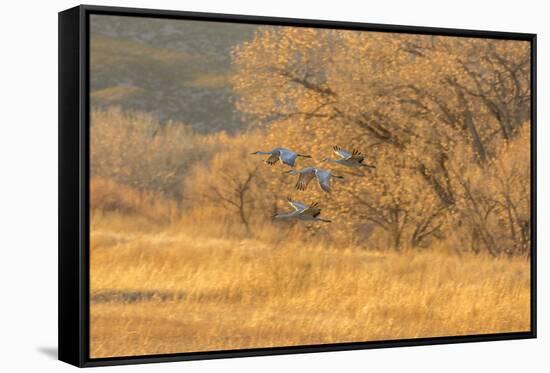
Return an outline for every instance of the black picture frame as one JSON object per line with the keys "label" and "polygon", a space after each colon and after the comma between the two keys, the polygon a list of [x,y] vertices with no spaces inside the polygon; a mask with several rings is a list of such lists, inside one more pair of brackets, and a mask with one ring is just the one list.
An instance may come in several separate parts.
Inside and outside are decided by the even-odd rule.
{"label": "black picture frame", "polygon": [[[59,13],[59,102],[59,278],[59,335],[59,360],[81,367],[241,357],[394,347],[536,338],[537,323],[536,242],[536,34],[374,24],[347,22],[202,13],[162,10],[81,5]],[[95,14],[225,22],[270,25],[358,30],[516,40],[528,41],[531,46],[531,206],[531,326],[530,331],[523,332],[378,341],[232,350],[104,358],[90,358],[89,351],[89,186],[89,116],[90,112],[89,93],[89,16]]]}

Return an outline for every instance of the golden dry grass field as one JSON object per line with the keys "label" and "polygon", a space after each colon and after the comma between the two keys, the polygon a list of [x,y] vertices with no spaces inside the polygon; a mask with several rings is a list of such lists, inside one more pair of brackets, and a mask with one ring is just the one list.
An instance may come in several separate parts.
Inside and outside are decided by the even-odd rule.
{"label": "golden dry grass field", "polygon": [[91,236],[91,357],[103,357],[330,343],[525,331],[530,329],[530,283],[528,259],[452,253],[435,249],[397,253],[392,251],[374,252],[359,248],[329,249],[315,246],[301,247],[290,244],[269,245],[255,240],[222,239],[188,230],[181,224],[153,227],[127,216],[94,215]]}

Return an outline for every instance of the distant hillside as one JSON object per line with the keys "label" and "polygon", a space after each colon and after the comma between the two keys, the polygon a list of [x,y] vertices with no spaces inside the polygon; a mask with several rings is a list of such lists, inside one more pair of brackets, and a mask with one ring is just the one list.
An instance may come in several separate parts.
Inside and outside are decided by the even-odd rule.
{"label": "distant hillside", "polygon": [[185,122],[201,133],[222,130],[237,132],[243,125],[237,113],[233,112],[233,97],[228,82],[231,66],[230,50],[233,46],[251,39],[257,27],[252,25],[110,16],[92,16],[91,27],[91,101],[93,106],[103,106],[118,105],[124,108],[150,112],[162,121],[175,120]]}

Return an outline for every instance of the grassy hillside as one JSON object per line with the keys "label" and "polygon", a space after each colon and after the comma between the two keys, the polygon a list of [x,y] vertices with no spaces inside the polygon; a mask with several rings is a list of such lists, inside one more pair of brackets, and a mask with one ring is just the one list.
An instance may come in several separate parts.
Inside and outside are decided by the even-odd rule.
{"label": "grassy hillside", "polygon": [[141,19],[126,17],[100,16],[91,18],[91,91],[92,105],[102,107],[113,105],[151,113],[162,121],[174,120],[184,122],[201,132],[209,132],[222,129],[231,132],[237,131],[244,125],[234,112],[231,89],[227,83],[231,68],[230,51],[233,46],[249,39],[254,31],[254,26],[169,20]]}

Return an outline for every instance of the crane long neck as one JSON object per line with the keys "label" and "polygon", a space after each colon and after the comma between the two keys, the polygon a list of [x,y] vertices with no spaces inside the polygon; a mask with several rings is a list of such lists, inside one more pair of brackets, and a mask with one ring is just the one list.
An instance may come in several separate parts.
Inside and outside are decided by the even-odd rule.
{"label": "crane long neck", "polygon": [[282,219],[291,217],[293,214],[293,212],[290,213],[280,214],[275,215],[274,218],[278,219]]}

